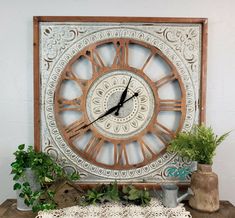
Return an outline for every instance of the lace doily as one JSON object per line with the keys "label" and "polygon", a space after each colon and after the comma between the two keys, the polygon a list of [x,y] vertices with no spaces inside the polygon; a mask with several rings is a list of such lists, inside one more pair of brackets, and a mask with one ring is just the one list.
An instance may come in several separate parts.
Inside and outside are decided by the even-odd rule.
{"label": "lace doily", "polygon": [[109,203],[98,205],[92,205],[81,207],[83,206],[75,206],[56,210],[46,211],[39,211],[37,218],[79,218],[133,218],[186,218],[192,218],[190,212],[186,211],[182,204],[180,204],[175,208],[168,208],[164,207],[161,200],[156,198],[153,198],[148,206],[145,207],[128,204],[129,205],[124,205],[120,203]]}

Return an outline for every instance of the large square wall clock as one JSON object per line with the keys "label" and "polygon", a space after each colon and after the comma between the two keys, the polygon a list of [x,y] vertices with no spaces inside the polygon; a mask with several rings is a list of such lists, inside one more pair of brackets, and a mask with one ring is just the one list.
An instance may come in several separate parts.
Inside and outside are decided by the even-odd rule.
{"label": "large square wall clock", "polygon": [[34,17],[34,76],[35,148],[51,155],[68,171],[78,171],[81,175],[81,182],[86,183],[108,182],[116,180],[122,182],[159,184],[168,181],[172,176],[180,182],[185,183],[189,182],[189,176],[185,176],[181,182],[182,172],[192,166],[190,162],[166,151],[169,141],[180,131],[189,131],[194,125],[205,121],[205,93],[207,34],[207,19],[197,18],[154,18],[120,17]]}

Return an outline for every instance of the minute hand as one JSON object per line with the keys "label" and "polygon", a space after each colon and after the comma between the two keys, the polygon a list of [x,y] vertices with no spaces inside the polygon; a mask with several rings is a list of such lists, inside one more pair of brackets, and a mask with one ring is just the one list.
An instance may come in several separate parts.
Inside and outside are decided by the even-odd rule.
{"label": "minute hand", "polygon": [[[119,108],[119,104],[111,108],[102,115],[90,123],[85,125],[80,128],[81,129],[87,128],[89,126],[98,120],[112,113]],[[133,98],[138,96],[138,95],[137,91],[136,93],[124,101],[123,104],[132,99]]]}
{"label": "minute hand", "polygon": [[122,94],[120,98],[119,105],[118,103],[119,107],[117,108],[117,112],[116,110],[115,114],[117,117],[119,115],[119,111],[121,107],[122,107],[124,102],[126,98],[129,85],[132,78],[132,76],[131,76],[125,89]]}

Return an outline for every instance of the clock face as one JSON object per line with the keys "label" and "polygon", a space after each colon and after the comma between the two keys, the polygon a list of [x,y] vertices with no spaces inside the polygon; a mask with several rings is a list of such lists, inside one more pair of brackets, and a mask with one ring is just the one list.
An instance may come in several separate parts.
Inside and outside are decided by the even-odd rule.
{"label": "clock face", "polygon": [[149,83],[145,81],[141,74],[134,73],[126,70],[116,70],[104,74],[92,83],[91,87],[88,92],[86,99],[86,110],[90,121],[94,120],[119,103],[121,96],[125,89],[130,79],[131,79],[128,89],[126,99],[128,99],[136,93],[138,93],[138,96],[123,104],[119,111],[119,115],[111,114],[99,120],[93,124],[94,128],[102,135],[106,137],[107,139],[120,141],[134,139],[149,125],[154,115],[155,105],[155,100],[153,91]]}
{"label": "clock face", "polygon": [[[124,38],[114,38],[103,40],[87,45],[79,52],[67,63],[56,84],[54,95],[55,106],[54,111],[57,125],[61,135],[66,143],[77,155],[85,160],[92,165],[107,169],[124,170],[141,167],[149,164],[157,160],[166,149],[169,141],[178,131],[182,129],[185,118],[186,102],[185,89],[178,72],[174,66],[162,52],[150,44],[141,41],[122,37]],[[170,127],[164,123],[164,117],[166,112],[174,115],[171,121],[175,124]],[[178,94],[171,97],[162,95],[162,88],[166,89],[169,94],[173,89],[177,89]],[[105,116],[108,111],[120,104],[122,96],[126,89],[127,91],[120,107]],[[164,65],[168,70],[164,75],[160,75],[159,71],[158,64]],[[143,56],[141,61],[138,60],[138,53]],[[118,110],[118,114],[114,113]]]}

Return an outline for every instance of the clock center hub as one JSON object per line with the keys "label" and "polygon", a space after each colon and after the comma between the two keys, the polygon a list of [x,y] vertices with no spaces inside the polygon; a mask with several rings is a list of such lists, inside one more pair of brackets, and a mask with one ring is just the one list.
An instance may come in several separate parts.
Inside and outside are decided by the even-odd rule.
{"label": "clock center hub", "polygon": [[[114,115],[113,113],[111,119],[118,122],[125,122],[133,116],[134,116],[137,110],[138,106],[138,100],[135,98],[134,98],[129,101],[124,103],[125,104],[120,104],[119,103],[121,96],[125,89],[126,88],[123,86],[118,87],[114,88],[108,92],[106,96],[105,95],[104,106],[105,110],[107,110],[119,104],[119,107],[120,105],[120,108],[118,116],[117,117],[114,112]],[[126,99],[130,98],[134,93],[130,90],[129,90],[127,94]]]}

